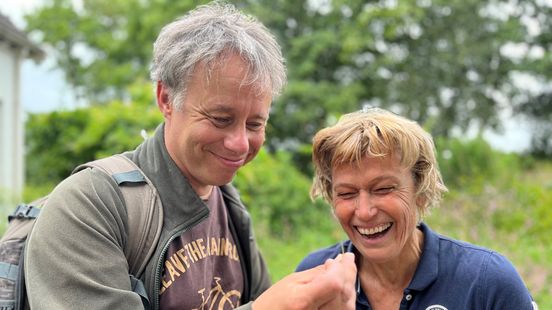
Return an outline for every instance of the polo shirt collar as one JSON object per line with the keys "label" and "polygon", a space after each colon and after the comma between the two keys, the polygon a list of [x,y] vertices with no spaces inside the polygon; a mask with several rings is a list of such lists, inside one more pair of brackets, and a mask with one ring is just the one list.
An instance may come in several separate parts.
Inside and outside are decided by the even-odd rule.
{"label": "polo shirt collar", "polygon": [[408,287],[409,290],[423,291],[433,283],[437,279],[439,271],[439,236],[429,228],[423,221],[418,227],[424,233],[424,242],[423,249],[418,266],[411,282]]}
{"label": "polo shirt collar", "polygon": [[[433,282],[437,280],[439,269],[438,259],[439,251],[439,236],[424,223],[423,222],[417,227],[424,233],[424,241],[423,250],[413,278],[406,290],[423,291],[430,286]],[[355,285],[357,296],[357,302],[367,307],[368,303],[367,298],[361,288],[359,278],[357,273]],[[354,252],[354,245],[349,239],[342,244],[346,252]]]}

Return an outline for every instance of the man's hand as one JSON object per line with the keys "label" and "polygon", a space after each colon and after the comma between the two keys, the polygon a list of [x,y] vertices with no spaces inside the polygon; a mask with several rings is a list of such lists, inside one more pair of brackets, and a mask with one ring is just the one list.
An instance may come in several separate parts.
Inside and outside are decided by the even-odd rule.
{"label": "man's hand", "polygon": [[300,272],[294,273],[284,278],[275,284],[261,295],[253,304],[253,310],[276,309],[296,309],[305,310],[326,309],[330,310],[347,309],[355,309],[356,292],[355,291],[356,267],[354,260],[354,254],[350,253],[340,254],[337,258],[327,260],[324,265]]}

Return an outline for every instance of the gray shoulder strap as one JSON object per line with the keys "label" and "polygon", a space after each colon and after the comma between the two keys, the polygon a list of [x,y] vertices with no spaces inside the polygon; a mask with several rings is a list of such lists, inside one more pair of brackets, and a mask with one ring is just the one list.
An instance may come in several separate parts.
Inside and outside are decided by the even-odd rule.
{"label": "gray shoulder strap", "polygon": [[88,168],[96,168],[102,170],[113,178],[117,183],[123,195],[128,215],[128,223],[129,227],[128,236],[128,240],[124,250],[129,266],[129,272],[138,278],[144,270],[147,263],[154,251],[158,241],[162,228],[163,212],[160,199],[156,189],[149,179],[145,175],[138,166],[127,157],[121,154],[111,156],[86,163],[77,167],[72,173]]}

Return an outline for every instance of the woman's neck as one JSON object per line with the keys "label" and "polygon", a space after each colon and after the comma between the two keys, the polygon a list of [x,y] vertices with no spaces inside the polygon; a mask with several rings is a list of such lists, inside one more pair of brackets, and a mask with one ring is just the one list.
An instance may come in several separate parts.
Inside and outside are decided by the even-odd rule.
{"label": "woman's neck", "polygon": [[366,293],[372,288],[376,288],[390,290],[396,290],[402,292],[412,280],[422,253],[423,243],[423,231],[416,229],[409,246],[404,248],[398,257],[382,263],[375,263],[361,257],[359,261],[359,276],[361,280],[361,284]]}

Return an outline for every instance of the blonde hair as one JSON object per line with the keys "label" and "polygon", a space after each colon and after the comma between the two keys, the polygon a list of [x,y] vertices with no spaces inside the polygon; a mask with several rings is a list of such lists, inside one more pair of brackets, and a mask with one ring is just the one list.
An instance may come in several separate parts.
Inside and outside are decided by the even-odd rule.
{"label": "blonde hair", "polygon": [[435,154],[435,147],[431,135],[415,122],[385,110],[377,108],[373,108],[343,115],[335,125],[321,130],[313,137],[313,161],[315,169],[315,174],[310,196],[314,199],[322,195],[330,204],[332,200],[332,167],[343,164],[359,163],[364,156],[380,157],[397,155],[402,166],[411,170],[416,188],[416,193],[422,203],[418,208],[422,217],[432,206],[436,206],[442,198],[442,194],[447,191],[441,176]]}

